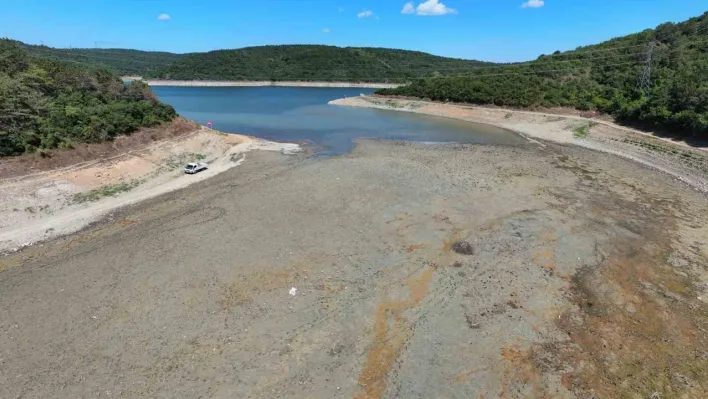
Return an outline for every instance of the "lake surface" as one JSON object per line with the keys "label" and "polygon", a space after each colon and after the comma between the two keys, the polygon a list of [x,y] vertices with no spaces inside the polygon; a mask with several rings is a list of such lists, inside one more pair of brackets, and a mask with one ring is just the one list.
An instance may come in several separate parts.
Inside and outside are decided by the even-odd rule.
{"label": "lake surface", "polygon": [[252,87],[152,87],[154,91],[162,101],[172,105],[180,115],[204,125],[211,121],[214,129],[229,133],[240,133],[280,142],[306,142],[321,148],[320,155],[337,155],[349,152],[355,138],[375,138],[430,142],[520,144],[526,141],[512,132],[500,128],[443,118],[392,111],[327,105],[328,101],[340,98],[372,93],[374,89],[348,88]]}

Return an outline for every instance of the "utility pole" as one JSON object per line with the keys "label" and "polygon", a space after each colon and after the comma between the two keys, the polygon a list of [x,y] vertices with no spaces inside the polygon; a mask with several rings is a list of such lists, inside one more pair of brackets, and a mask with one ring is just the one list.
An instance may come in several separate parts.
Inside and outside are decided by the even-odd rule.
{"label": "utility pole", "polygon": [[648,96],[650,92],[651,86],[651,76],[653,53],[655,45],[655,41],[653,39],[649,44],[647,50],[644,66],[642,71],[639,77],[637,86],[637,90],[644,95]]}
{"label": "utility pole", "polygon": [[109,41],[94,41],[94,48],[96,48],[96,49],[100,47],[109,45],[113,45],[117,44],[117,42]]}

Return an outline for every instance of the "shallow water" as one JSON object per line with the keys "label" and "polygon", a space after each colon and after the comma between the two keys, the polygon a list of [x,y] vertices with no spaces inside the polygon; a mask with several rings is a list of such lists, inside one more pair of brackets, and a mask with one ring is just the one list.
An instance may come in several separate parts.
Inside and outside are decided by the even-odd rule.
{"label": "shallow water", "polygon": [[350,151],[355,138],[376,138],[428,142],[519,144],[525,141],[513,132],[491,126],[429,116],[391,111],[328,105],[328,101],[344,97],[372,93],[373,89],[350,88],[228,87],[153,87],[154,91],[161,100],[172,105],[180,115],[204,125],[212,121],[213,128],[224,132],[248,134],[270,140],[288,142],[306,142],[321,148],[320,155],[338,155]]}

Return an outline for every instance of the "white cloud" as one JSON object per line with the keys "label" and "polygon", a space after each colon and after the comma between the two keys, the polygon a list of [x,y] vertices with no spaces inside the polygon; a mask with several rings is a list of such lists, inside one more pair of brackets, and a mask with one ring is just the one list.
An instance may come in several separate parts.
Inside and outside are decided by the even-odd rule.
{"label": "white cloud", "polygon": [[539,8],[544,6],[546,1],[542,0],[529,0],[522,4],[522,8]]}
{"label": "white cloud", "polygon": [[[414,14],[422,16],[438,16],[458,13],[456,10],[447,6],[439,0],[428,0],[421,2],[416,8],[413,2],[406,3],[401,11],[402,14]],[[537,0],[529,0],[532,1],[539,1]]]}
{"label": "white cloud", "polygon": [[325,28],[321,30],[323,31],[321,32],[326,33],[330,33],[331,31],[329,28]]}
{"label": "white cloud", "polygon": [[373,16],[374,15],[372,11],[370,10],[365,10],[357,14],[357,17],[360,18],[368,18]]}
{"label": "white cloud", "polygon": [[166,21],[171,19],[171,18],[169,14],[163,13],[164,14],[159,14],[157,17],[158,20],[162,21]]}

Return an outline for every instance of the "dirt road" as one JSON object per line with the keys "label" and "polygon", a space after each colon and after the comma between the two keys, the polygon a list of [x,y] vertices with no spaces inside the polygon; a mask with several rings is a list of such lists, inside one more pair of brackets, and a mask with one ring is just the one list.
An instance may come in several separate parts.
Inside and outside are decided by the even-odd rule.
{"label": "dirt road", "polygon": [[708,201],[673,178],[620,158],[584,149],[548,143],[518,147],[466,145],[424,145],[363,141],[347,156],[317,160],[256,150],[246,163],[195,185],[128,208],[77,234],[0,259],[0,397],[303,398],[651,397],[705,397],[708,389]]}
{"label": "dirt road", "polygon": [[[51,238],[76,232],[89,224],[98,220],[112,210],[190,185],[242,164],[251,150],[267,150],[281,152],[298,152],[300,148],[298,144],[277,143],[235,134],[225,134],[199,126],[194,131],[169,140],[163,140],[112,156],[30,174],[0,179],[0,254],[13,251]],[[204,161],[208,163],[208,169],[195,175],[184,175],[183,168],[186,162]],[[11,159],[0,165],[7,170]]]}

